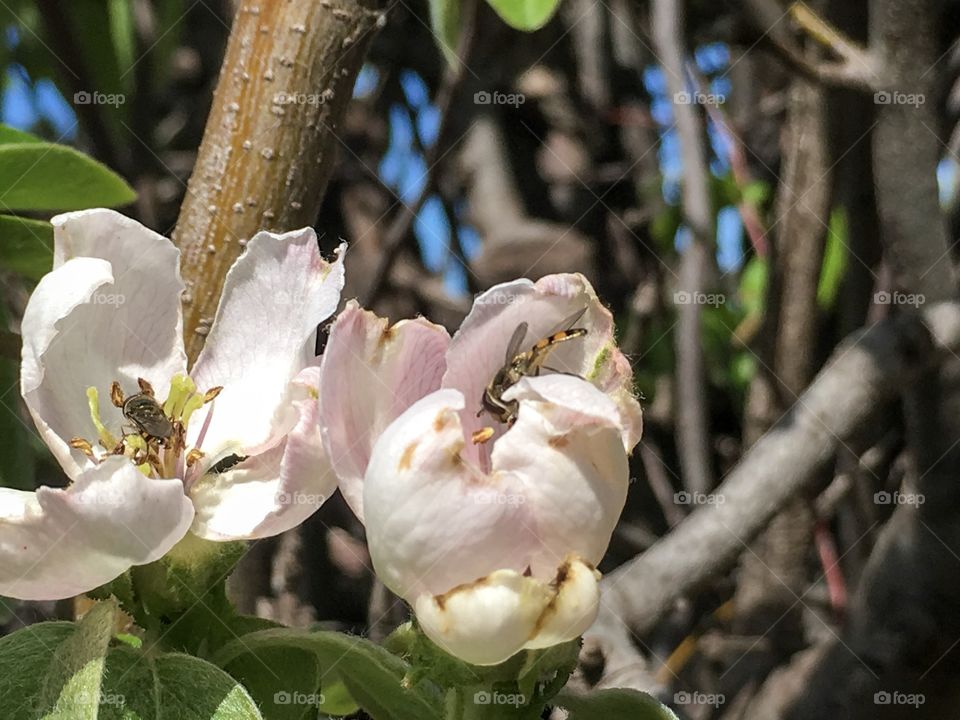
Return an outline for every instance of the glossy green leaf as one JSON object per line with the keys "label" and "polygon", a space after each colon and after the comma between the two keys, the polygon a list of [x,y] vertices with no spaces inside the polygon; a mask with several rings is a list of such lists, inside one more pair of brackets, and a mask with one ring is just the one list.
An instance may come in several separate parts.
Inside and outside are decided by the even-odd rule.
{"label": "glossy green leaf", "polygon": [[35,135],[25,132],[4,124],[0,124],[0,144],[19,143],[26,143],[43,142],[43,140]]}
{"label": "glossy green leaf", "polygon": [[291,629],[274,629],[249,634],[221,649],[214,657],[214,662],[227,669],[236,669],[239,662],[249,667],[243,656],[251,655],[262,658],[268,652],[292,653],[296,651],[312,652],[319,668],[321,692],[325,692],[324,688],[341,681],[356,701],[374,720],[402,720],[406,718],[417,718],[421,720],[440,720],[439,700],[418,687],[408,688],[402,683],[411,668],[407,663],[378,646],[364,639],[333,632],[310,632]]}
{"label": "glossy green leaf", "polygon": [[38,280],[51,269],[53,253],[53,228],[48,222],[7,215],[0,215],[0,267],[13,271],[32,280]]}
{"label": "glossy green leaf", "polygon": [[107,167],[78,151],[67,146],[43,142],[0,144],[0,210],[46,210],[53,211],[74,210],[95,207],[115,207],[131,203],[137,197],[132,188],[121,178]]}
{"label": "glossy green leaf", "polygon": [[498,14],[507,24],[516,29],[526,31],[537,30],[548,22],[555,12],[559,4],[559,0],[488,0],[489,3]]}
{"label": "glossy green leaf", "polygon": [[599,718],[603,720],[677,720],[677,716],[668,708],[648,694],[633,690],[621,689],[611,689],[582,694],[566,689],[557,696],[557,705],[566,709],[569,713],[569,720],[595,720]]}

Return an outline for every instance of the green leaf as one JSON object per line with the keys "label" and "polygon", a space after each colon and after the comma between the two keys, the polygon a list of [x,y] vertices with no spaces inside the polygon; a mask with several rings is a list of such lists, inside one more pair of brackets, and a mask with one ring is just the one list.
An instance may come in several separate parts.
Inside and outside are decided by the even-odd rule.
{"label": "green leaf", "polygon": [[112,207],[130,204],[137,195],[123,179],[100,163],[70,147],[44,142],[22,142],[0,145],[0,210],[74,210],[100,206]]}
{"label": "green leaf", "polygon": [[57,648],[76,631],[77,625],[67,622],[48,622],[35,624],[0,639],[0,693],[4,720],[35,720],[38,716],[39,698],[47,671]]}
{"label": "green leaf", "polygon": [[25,132],[4,124],[0,124],[0,144],[19,143],[26,143],[43,142],[43,140],[35,135]]}
{"label": "green leaf", "polygon": [[6,215],[0,215],[0,266],[20,274],[31,280],[38,280],[51,270],[53,254],[53,229],[49,222]]}
{"label": "green leaf", "polygon": [[264,720],[253,700],[244,688],[220,668],[192,656],[141,651],[124,644],[109,645],[114,628],[116,605],[111,602],[96,604],[79,624],[62,622],[37,624],[0,639],[0,697],[3,720],[189,720]]}
{"label": "green leaf", "polygon": [[847,266],[847,249],[848,227],[846,210],[842,207],[836,207],[831,213],[828,227],[828,231],[817,291],[817,300],[820,307],[825,310],[829,310],[835,303]]}
{"label": "green leaf", "polygon": [[41,708],[50,708],[46,718],[69,718],[73,720],[98,720],[101,697],[101,688],[107,649],[113,634],[117,609],[115,601],[96,603],[86,614],[71,637],[62,642],[56,650],[46,673],[39,699]]}
{"label": "green leaf", "polygon": [[582,694],[565,689],[557,697],[557,704],[569,711],[569,720],[594,720],[599,717],[605,720],[677,720],[677,716],[668,708],[648,694],[633,690],[621,689],[611,689]]}
{"label": "green leaf", "polygon": [[459,0],[429,0],[429,6],[431,22],[434,35],[448,63],[454,66],[458,61],[457,51],[460,35],[460,11]]}
{"label": "green leaf", "polygon": [[[384,649],[366,640],[332,632],[310,632],[291,629],[274,629],[251,633],[221,649],[213,658],[217,664],[231,671],[244,672],[250,666],[244,656],[253,655],[263,660],[265,653],[307,651],[314,655],[319,671],[320,687],[326,701],[327,688],[341,682],[359,705],[376,720],[399,720],[410,718],[421,720],[439,720],[438,699],[419,687],[409,688],[403,682],[411,669],[409,665]],[[342,702],[339,691],[335,701]],[[324,705],[324,712],[333,711]]]}
{"label": "green leaf", "polygon": [[507,24],[516,29],[526,31],[537,30],[548,22],[558,7],[559,0],[488,0],[489,3],[498,14]]}

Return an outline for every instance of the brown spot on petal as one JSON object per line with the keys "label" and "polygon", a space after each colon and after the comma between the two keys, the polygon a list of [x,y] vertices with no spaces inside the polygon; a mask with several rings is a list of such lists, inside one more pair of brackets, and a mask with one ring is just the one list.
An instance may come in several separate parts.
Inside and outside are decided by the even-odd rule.
{"label": "brown spot on petal", "polygon": [[452,596],[458,593],[472,590],[479,587],[489,584],[489,576],[485,576],[470,582],[460,584],[441,594],[433,596],[433,600],[441,611],[445,610],[446,603]]}
{"label": "brown spot on petal", "polygon": [[378,340],[378,348],[383,346],[387,344],[393,340],[395,333],[394,327],[387,325],[382,332]]}
{"label": "brown spot on petal", "polygon": [[571,576],[572,565],[575,559],[591,571],[595,570],[594,566],[585,560],[574,555],[570,555],[559,567],[555,578],[551,581],[550,586],[553,596],[538,618],[528,639],[533,639],[539,634],[552,615],[556,614],[556,605],[564,586]]}
{"label": "brown spot on petal", "polygon": [[441,410],[437,415],[434,421],[433,426],[435,432],[440,432],[446,427],[448,418],[448,414],[446,410]]}
{"label": "brown spot on petal", "polygon": [[553,437],[548,441],[549,446],[555,448],[561,448],[565,447],[570,443],[570,439],[569,434]]}
{"label": "brown spot on petal", "polygon": [[406,447],[402,454],[398,464],[398,471],[403,471],[407,470],[411,467],[413,456],[419,443],[419,440],[415,440]]}

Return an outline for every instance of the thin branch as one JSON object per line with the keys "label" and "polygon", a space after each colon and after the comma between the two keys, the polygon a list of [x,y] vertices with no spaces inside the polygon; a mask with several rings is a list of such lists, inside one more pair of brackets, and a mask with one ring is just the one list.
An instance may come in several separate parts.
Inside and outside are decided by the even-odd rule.
{"label": "thin branch", "polygon": [[781,23],[783,16],[782,8],[772,0],[746,0],[745,6],[763,34],[762,38],[790,65],[809,79],[834,87],[843,87],[870,92],[881,89],[881,65],[876,56],[843,35],[802,2],[793,3],[788,11],[794,22],[812,38],[839,57],[840,61],[814,61],[808,58],[790,33]]}
{"label": "thin branch", "polygon": [[426,173],[422,190],[411,205],[403,203],[398,213],[385,233],[379,260],[373,271],[370,284],[363,305],[371,308],[386,289],[390,272],[409,233],[416,217],[435,188],[439,163],[445,144],[452,100],[458,95],[463,75],[473,42],[474,31],[475,3],[467,3],[463,9],[463,25],[459,36],[456,54],[459,61],[453,64],[448,64],[434,101],[440,119],[435,141],[424,154]]}
{"label": "thin branch", "polygon": [[687,90],[683,36],[683,13],[681,0],[653,0],[652,21],[655,46],[666,75],[680,140],[683,170],[682,199],[684,222],[691,232],[692,238],[681,259],[679,275],[679,317],[676,335],[677,357],[677,441],[684,483],[690,491],[708,492],[713,485],[704,355],[701,340],[701,323],[702,305],[699,300],[704,288],[713,237],[713,217],[704,144],[705,136],[702,120],[694,103],[681,101],[691,96]]}

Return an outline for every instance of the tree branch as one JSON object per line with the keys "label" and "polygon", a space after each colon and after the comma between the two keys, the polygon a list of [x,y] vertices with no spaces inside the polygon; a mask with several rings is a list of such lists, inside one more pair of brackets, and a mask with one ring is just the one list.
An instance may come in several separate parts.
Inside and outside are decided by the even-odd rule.
{"label": "tree branch", "polygon": [[182,270],[187,288],[184,298],[184,327],[188,354],[192,362],[199,353],[215,313],[226,274],[248,239],[260,229],[284,231],[315,223],[325,187],[334,163],[338,131],[368,44],[383,18],[381,0],[314,0],[299,2],[276,0],[242,0],[234,20],[212,108],[174,236],[183,253]]}
{"label": "tree branch", "polygon": [[834,456],[838,449],[858,432],[881,404],[896,398],[901,389],[915,379],[922,368],[934,363],[944,354],[960,349],[960,307],[952,302],[931,306],[920,315],[884,321],[854,334],[838,347],[833,357],[793,407],[750,450],[714,493],[722,502],[700,507],[651,549],[608,575],[603,581],[604,593],[599,618],[589,633],[614,646],[621,643],[625,625],[638,636],[648,632],[674,602],[732,564],[755,535],[793,497],[802,490]]}

